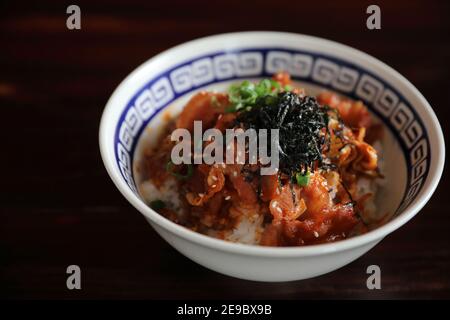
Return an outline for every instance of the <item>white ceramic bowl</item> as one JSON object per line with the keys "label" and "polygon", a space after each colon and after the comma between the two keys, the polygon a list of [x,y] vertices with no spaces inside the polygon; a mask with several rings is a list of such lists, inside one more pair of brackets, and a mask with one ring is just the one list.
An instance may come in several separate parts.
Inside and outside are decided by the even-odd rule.
{"label": "white ceramic bowl", "polygon": [[[144,215],[156,231],[177,250],[197,263],[218,272],[239,278],[262,281],[283,281],[305,279],[329,272],[348,264],[369,250],[389,234],[410,220],[426,203],[434,191],[442,174],[445,154],[444,140],[439,123],[430,105],[414,86],[398,73],[380,61],[364,53],[338,43],[305,35],[274,32],[241,32],[208,37],[192,41],[170,49],[152,58],[133,71],[118,87],[109,99],[102,117],[99,136],[101,153],[106,168],[116,186],[132,205]],[[223,89],[232,81],[267,77],[280,70],[286,70],[312,94],[323,88],[365,102],[376,119],[386,126],[386,134],[383,140],[385,183],[378,196],[378,211],[392,213],[392,218],[388,223],[363,235],[333,243],[301,247],[278,248],[253,246],[226,242],[193,232],[166,219],[147,206],[136,190],[140,175],[136,171],[143,146],[154,144],[157,130],[162,124],[162,110],[169,110],[172,115],[177,113],[192,94],[201,89]]]}

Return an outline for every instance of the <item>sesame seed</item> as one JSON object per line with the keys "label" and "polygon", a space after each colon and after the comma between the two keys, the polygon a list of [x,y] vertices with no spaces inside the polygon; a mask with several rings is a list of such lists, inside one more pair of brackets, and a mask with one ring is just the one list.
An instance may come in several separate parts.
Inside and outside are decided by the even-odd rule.
{"label": "sesame seed", "polygon": [[211,176],[212,180],[217,181],[218,180],[216,176]]}
{"label": "sesame seed", "polygon": [[210,187],[214,188],[218,185],[215,184]]}
{"label": "sesame seed", "polygon": [[316,231],[314,231],[314,235],[317,239],[319,237],[319,233]]}
{"label": "sesame seed", "polygon": [[233,174],[234,177],[238,177],[236,176],[238,175],[236,171],[234,171]]}
{"label": "sesame seed", "polygon": [[275,201],[272,203],[272,207],[275,208],[276,208],[278,204],[277,201]]}
{"label": "sesame seed", "polygon": [[276,210],[280,213],[282,213],[282,209],[279,207],[277,207]]}
{"label": "sesame seed", "polygon": [[227,196],[226,198],[225,196],[225,200],[230,200],[231,198],[231,196]]}
{"label": "sesame seed", "polygon": [[223,115],[221,113],[218,117],[218,121],[219,120],[221,119]]}
{"label": "sesame seed", "polygon": [[202,193],[197,194],[200,196],[198,197],[204,197],[204,195],[206,194]]}

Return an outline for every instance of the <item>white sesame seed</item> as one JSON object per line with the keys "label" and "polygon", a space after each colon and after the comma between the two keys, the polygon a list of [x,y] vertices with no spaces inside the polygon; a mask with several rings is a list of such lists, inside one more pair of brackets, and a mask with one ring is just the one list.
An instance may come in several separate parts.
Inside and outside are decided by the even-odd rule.
{"label": "white sesame seed", "polygon": [[218,180],[216,176],[211,176],[212,180],[217,181]]}
{"label": "white sesame seed", "polygon": [[221,119],[223,115],[221,113],[218,117],[218,121],[219,120]]}
{"label": "white sesame seed", "polygon": [[317,239],[319,237],[319,233],[316,231],[314,231],[314,235]]}
{"label": "white sesame seed", "polygon": [[206,194],[202,193],[197,194],[200,196],[198,197],[204,197],[204,195]]}
{"label": "white sesame seed", "polygon": [[279,207],[277,207],[276,210],[280,213],[282,213],[282,209]]}
{"label": "white sesame seed", "polygon": [[230,200],[231,198],[231,196],[227,196],[226,198],[225,196],[225,200]]}
{"label": "white sesame seed", "polygon": [[278,204],[277,201],[275,201],[272,203],[272,207],[275,208],[276,208]]}
{"label": "white sesame seed", "polygon": [[236,177],[237,177],[238,174],[237,171],[233,171],[233,176]]}
{"label": "white sesame seed", "polygon": [[215,184],[210,187],[214,188],[216,187],[216,186]]}

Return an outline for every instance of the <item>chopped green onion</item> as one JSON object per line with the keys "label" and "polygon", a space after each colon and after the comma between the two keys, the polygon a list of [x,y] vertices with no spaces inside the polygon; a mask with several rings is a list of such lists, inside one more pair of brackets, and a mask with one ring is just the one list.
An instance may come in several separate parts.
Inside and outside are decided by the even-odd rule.
{"label": "chopped green onion", "polygon": [[285,91],[292,91],[293,87],[290,85],[285,85],[284,88]]}
{"label": "chopped green onion", "polygon": [[260,96],[264,95],[271,90],[272,84],[271,86],[271,81],[268,79],[263,79],[256,85],[255,90],[259,97]]}
{"label": "chopped green onion", "polygon": [[308,170],[305,174],[299,173],[296,174],[296,180],[298,185],[302,187],[303,187],[307,186],[310,180],[310,173]]}
{"label": "chopped green onion", "polygon": [[164,201],[158,199],[158,200],[151,201],[150,203],[150,207],[155,210],[159,210],[165,208],[166,206],[165,202],[162,202]]}
{"label": "chopped green onion", "polygon": [[193,172],[193,165],[191,164],[186,164],[187,168],[187,173],[184,175],[173,171],[175,165],[174,164],[172,161],[169,161],[166,165],[166,170],[167,172],[175,177],[180,180],[184,180],[188,179],[192,176]]}
{"label": "chopped green onion", "polygon": [[278,90],[279,88],[280,90],[280,83],[274,80],[270,80],[271,84],[272,87]]}
{"label": "chopped green onion", "polygon": [[226,113],[232,113],[237,111],[237,110],[235,106],[232,106],[227,108],[223,111]]}
{"label": "chopped green onion", "polygon": [[242,109],[247,109],[253,107],[256,103],[257,99],[262,97],[269,96],[276,96],[278,93],[280,88],[280,84],[274,80],[268,79],[262,79],[259,83],[255,84],[247,80],[238,85],[232,85],[229,89],[229,101],[231,102],[231,106],[224,111],[227,112],[234,112],[238,111]]}

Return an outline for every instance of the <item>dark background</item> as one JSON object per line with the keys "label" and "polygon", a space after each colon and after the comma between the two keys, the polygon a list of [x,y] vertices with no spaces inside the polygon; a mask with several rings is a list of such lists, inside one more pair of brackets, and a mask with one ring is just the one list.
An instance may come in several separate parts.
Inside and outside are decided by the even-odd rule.
{"label": "dark background", "polygon": [[[210,34],[244,30],[280,30],[315,35],[347,44],[379,58],[408,78],[426,97],[439,117],[447,138],[449,132],[450,6],[444,1],[395,1],[377,2],[355,1],[224,1],[155,1],[75,1],[81,8],[81,30],[70,31],[66,27],[66,7],[71,3],[62,1],[12,2],[0,4],[0,106],[1,110],[0,255],[0,298],[107,298],[144,299],[241,298],[450,298],[450,176],[446,170],[436,193],[424,209],[409,223],[388,237],[366,255],[342,269],[314,279],[287,283],[257,283],[230,278],[208,270],[192,262],[175,251],[154,232],[142,216],[120,194],[108,177],[101,160],[98,145],[98,127],[103,108],[114,89],[129,72],[153,55],[179,43]],[[366,267],[372,264],[380,265],[382,272],[382,290],[369,291],[366,287]],[[373,2],[381,6],[382,29],[371,31],[366,28],[366,7]],[[82,270],[82,290],[69,291],[66,287],[66,266],[78,264]]]}

